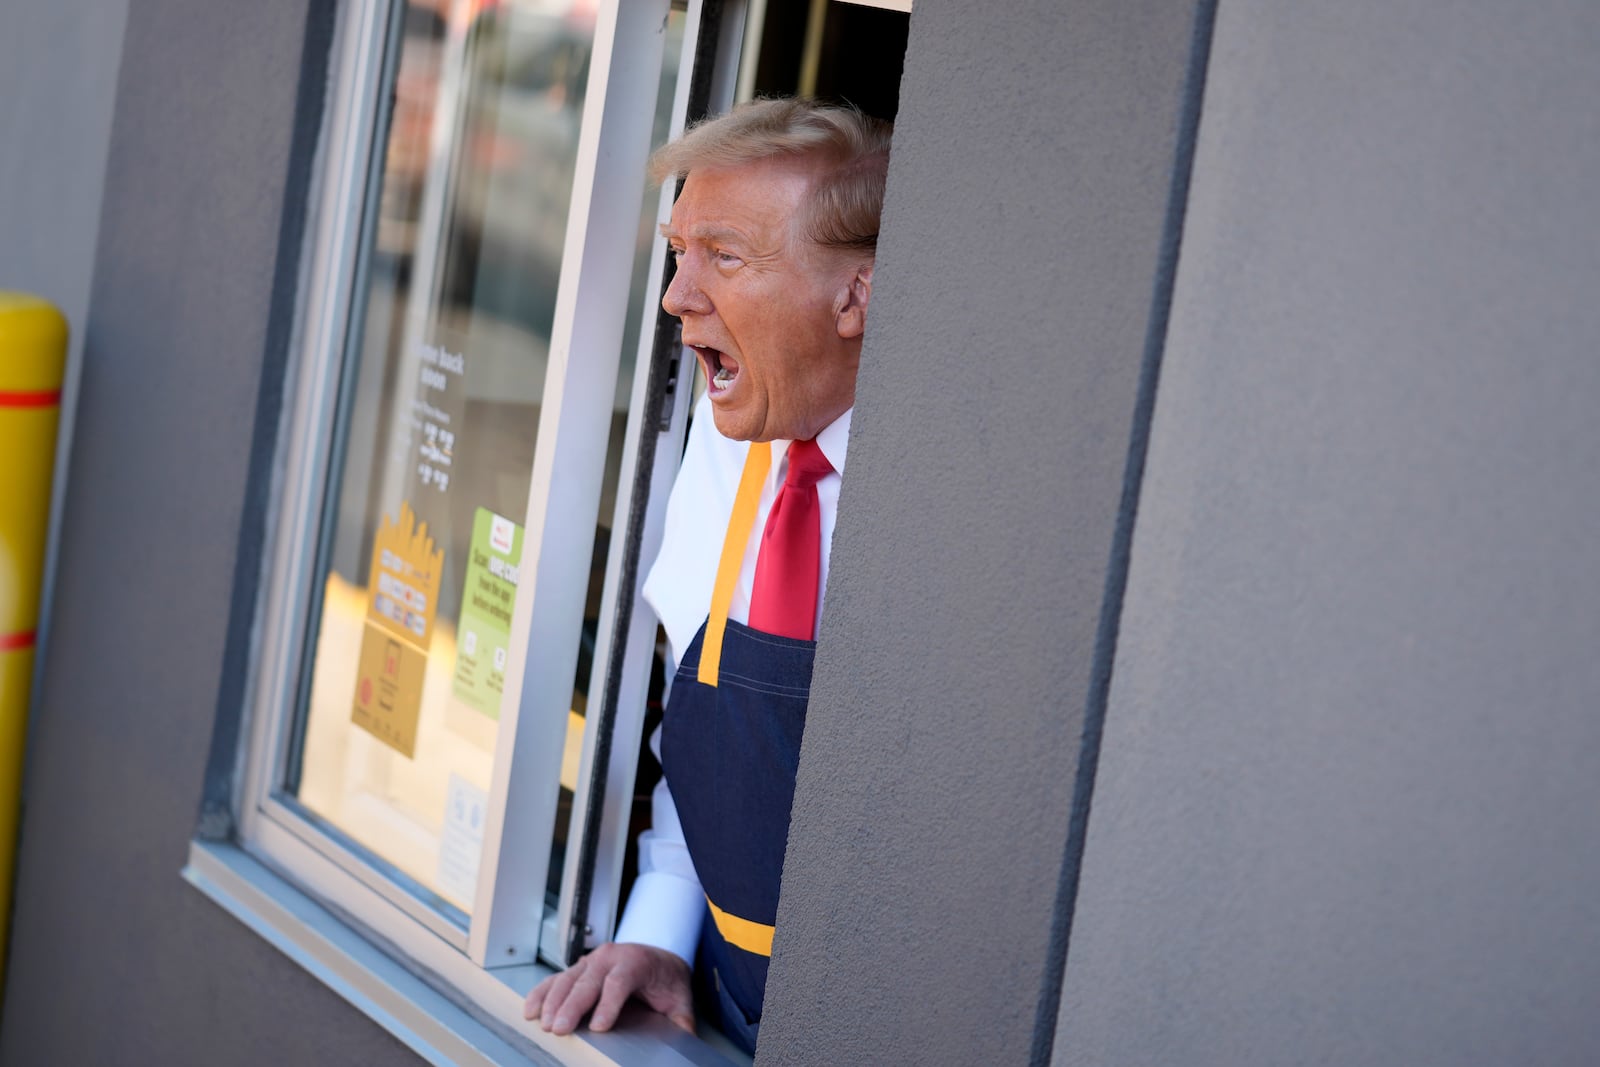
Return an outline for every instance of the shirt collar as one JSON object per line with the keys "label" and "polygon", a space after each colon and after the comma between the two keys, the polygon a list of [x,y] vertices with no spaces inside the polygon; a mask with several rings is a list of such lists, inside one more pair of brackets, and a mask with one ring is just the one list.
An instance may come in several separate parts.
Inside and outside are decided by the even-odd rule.
{"label": "shirt collar", "polygon": [[[815,436],[816,443],[835,471],[842,476],[846,458],[850,423],[854,407],[847,410]],[[779,479],[779,471],[791,440],[776,439],[771,442],[772,463],[767,480],[775,485]]]}

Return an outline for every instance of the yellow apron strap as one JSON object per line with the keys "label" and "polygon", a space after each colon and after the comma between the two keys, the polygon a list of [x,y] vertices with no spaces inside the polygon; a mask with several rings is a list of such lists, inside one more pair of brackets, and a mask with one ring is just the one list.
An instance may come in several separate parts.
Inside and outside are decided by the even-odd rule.
{"label": "yellow apron strap", "polygon": [[718,931],[728,943],[753,954],[771,958],[775,930],[774,926],[755,922],[732,915],[719,908],[707,897],[707,904]]}
{"label": "yellow apron strap", "polygon": [[732,597],[737,584],[750,534],[758,508],[762,490],[771,462],[771,451],[769,442],[752,442],[749,449],[725,537],[715,583],[697,675],[699,683],[714,687],[718,684],[721,651]]}

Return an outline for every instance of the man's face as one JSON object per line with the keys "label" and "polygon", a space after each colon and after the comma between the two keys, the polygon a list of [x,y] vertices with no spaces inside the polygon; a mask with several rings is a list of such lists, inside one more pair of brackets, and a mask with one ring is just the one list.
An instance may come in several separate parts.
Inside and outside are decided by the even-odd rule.
{"label": "man's face", "polygon": [[862,329],[871,280],[871,263],[820,246],[801,233],[797,219],[812,176],[805,162],[765,161],[736,167],[695,169],[688,175],[664,233],[676,257],[678,270],[662,301],[666,311],[682,320],[684,341],[699,358],[707,375],[715,422],[721,434],[737,440],[810,439],[853,404]]}

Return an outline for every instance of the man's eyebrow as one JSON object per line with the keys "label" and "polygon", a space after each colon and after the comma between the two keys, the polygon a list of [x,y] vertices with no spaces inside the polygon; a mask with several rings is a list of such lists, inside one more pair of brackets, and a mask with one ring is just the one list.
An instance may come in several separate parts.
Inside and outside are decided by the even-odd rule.
{"label": "man's eyebrow", "polygon": [[[691,227],[688,234],[689,239],[705,243],[746,245],[750,243],[747,235],[730,227],[707,225]],[[683,239],[684,235],[669,223],[660,223],[657,228],[660,236],[668,240]]]}
{"label": "man's eyebrow", "polygon": [[732,228],[712,225],[704,225],[691,228],[690,235],[693,239],[710,243],[721,243],[748,244],[748,239],[746,235]]}

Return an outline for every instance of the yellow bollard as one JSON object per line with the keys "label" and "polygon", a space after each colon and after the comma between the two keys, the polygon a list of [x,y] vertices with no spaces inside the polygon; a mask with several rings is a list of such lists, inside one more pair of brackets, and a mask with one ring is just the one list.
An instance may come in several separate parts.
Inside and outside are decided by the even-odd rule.
{"label": "yellow bollard", "polygon": [[61,389],[66,363],[67,323],[59,311],[45,301],[27,295],[0,291],[0,960],[4,959],[10,912],[29,701],[44,562]]}

